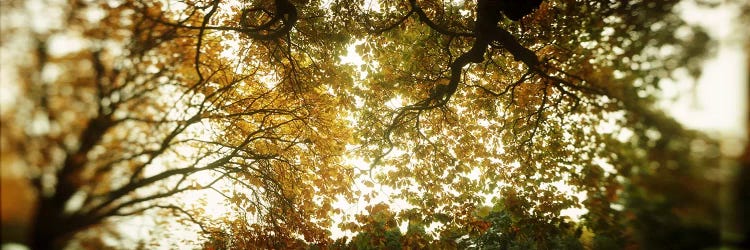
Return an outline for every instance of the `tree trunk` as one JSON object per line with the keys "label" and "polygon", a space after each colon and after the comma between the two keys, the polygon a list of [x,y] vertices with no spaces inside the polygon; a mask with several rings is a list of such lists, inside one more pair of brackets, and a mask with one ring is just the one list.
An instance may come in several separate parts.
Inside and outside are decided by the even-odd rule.
{"label": "tree trunk", "polygon": [[61,218],[61,214],[64,208],[64,203],[57,203],[54,195],[53,197],[40,197],[36,211],[35,219],[32,224],[30,238],[30,247],[34,250],[41,250],[62,249],[64,246],[64,241],[61,236],[64,234],[65,228],[69,225],[64,225],[64,222]]}
{"label": "tree trunk", "polygon": [[[746,146],[740,161],[739,168],[737,172],[736,184],[736,196],[734,197],[736,202],[736,211],[739,227],[738,233],[743,236],[742,237],[739,242],[739,247],[743,249],[750,249],[750,166],[750,142],[746,142]],[[746,98],[747,104],[746,108],[748,113],[746,123],[746,137],[750,137],[750,41],[748,41],[745,47],[746,57],[746,63],[747,89]]]}

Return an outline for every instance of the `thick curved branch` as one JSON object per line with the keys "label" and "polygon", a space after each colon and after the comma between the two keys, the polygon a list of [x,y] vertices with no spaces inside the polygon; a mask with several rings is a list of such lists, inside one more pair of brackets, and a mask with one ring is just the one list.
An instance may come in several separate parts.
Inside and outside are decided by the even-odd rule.
{"label": "thick curved branch", "polygon": [[416,12],[419,17],[420,21],[421,21],[427,25],[432,29],[444,35],[455,36],[470,37],[475,35],[471,33],[461,32],[452,31],[444,27],[439,25],[431,20],[423,10],[416,2],[416,0],[409,0],[413,12]]}
{"label": "thick curved branch", "polygon": [[520,61],[527,65],[530,68],[536,68],[540,63],[538,58],[534,52],[520,44],[515,38],[512,34],[505,30],[500,28],[498,28],[494,30],[494,32],[490,33],[491,37],[490,37],[493,42],[500,45],[513,55],[515,60]]}
{"label": "thick curved branch", "polygon": [[[258,26],[254,26],[248,23],[247,16],[250,12],[259,11],[259,9],[254,8],[246,9],[241,12],[240,22],[241,26],[222,26],[200,25],[202,26],[187,25],[182,21],[175,23],[170,22],[157,17],[147,17],[160,24],[176,28],[204,31],[207,30],[230,31],[240,32],[248,36],[253,39],[262,40],[274,40],[282,37],[288,34],[299,19],[297,8],[292,3],[287,0],[275,0],[275,14],[272,19]],[[274,30],[270,28],[281,22],[282,26]],[[219,1],[214,2],[218,3]]]}
{"label": "thick curved branch", "polygon": [[[509,32],[496,26],[502,17],[498,15],[501,6],[490,0],[479,0],[477,8],[477,19],[475,23],[475,35],[476,39],[470,50],[462,54],[451,63],[450,68],[451,75],[449,84],[443,88],[445,90],[439,95],[431,95],[426,103],[438,102],[433,108],[445,105],[452,95],[457,91],[458,85],[461,79],[462,68],[471,63],[479,63],[483,61],[488,47],[491,43],[498,43],[511,53],[515,59],[521,61],[529,67],[533,69],[538,67],[539,63],[539,59],[534,52],[520,44]],[[411,106],[425,106],[421,102]],[[407,109],[415,109],[413,107]]]}
{"label": "thick curved branch", "polygon": [[[477,18],[475,22],[474,34],[469,34],[476,38],[470,50],[462,54],[450,64],[450,80],[448,85],[436,86],[428,98],[413,104],[400,108],[397,112],[389,126],[384,130],[384,138],[389,146],[388,150],[374,159],[372,165],[378,165],[381,159],[392,151],[393,147],[390,137],[394,129],[402,124],[408,115],[435,108],[444,107],[456,91],[461,80],[462,69],[470,63],[479,63],[483,61],[488,47],[492,42],[501,45],[513,55],[515,59],[521,61],[531,69],[538,70],[539,60],[535,53],[522,45],[507,31],[497,26],[502,17],[499,13],[506,7],[503,3],[491,0],[478,0],[477,7]],[[452,32],[432,22],[417,4],[415,0],[410,0],[413,9],[424,23],[441,34],[452,36],[464,36],[467,34]]]}
{"label": "thick curved branch", "polygon": [[501,0],[497,2],[500,6],[502,12],[505,16],[514,21],[518,21],[523,17],[533,12],[537,8],[539,7],[543,0]]}
{"label": "thick curved branch", "polygon": [[270,20],[260,25],[255,26],[248,21],[248,15],[252,12],[261,11],[267,13],[269,12],[262,8],[247,8],[242,10],[240,17],[240,24],[245,27],[250,27],[247,29],[254,29],[257,33],[257,31],[266,30],[270,29],[273,25],[277,24],[281,19],[283,15],[276,15]]}
{"label": "thick curved branch", "polygon": [[406,14],[395,22],[382,28],[374,30],[371,30],[370,33],[374,34],[378,34],[391,30],[405,22],[415,11],[416,10],[412,9]]}
{"label": "thick curved branch", "polygon": [[[240,31],[254,39],[263,40],[274,40],[288,34],[296,23],[298,19],[298,13],[296,8],[292,3],[287,0],[275,0],[275,16],[270,20],[258,26],[253,27],[252,25],[247,22],[247,14],[253,11],[253,9],[247,9],[242,11],[241,15],[241,24],[244,28]],[[272,30],[271,27],[280,22],[284,24],[276,30]]]}
{"label": "thick curved branch", "polygon": [[196,45],[196,54],[194,60],[194,64],[195,70],[200,82],[204,82],[204,78],[200,70],[201,59],[200,61],[202,43],[203,39],[203,35],[205,32],[206,26],[213,15],[216,11],[218,7],[219,1],[214,1],[211,6],[211,10],[204,16],[201,27],[199,31],[198,37]]}

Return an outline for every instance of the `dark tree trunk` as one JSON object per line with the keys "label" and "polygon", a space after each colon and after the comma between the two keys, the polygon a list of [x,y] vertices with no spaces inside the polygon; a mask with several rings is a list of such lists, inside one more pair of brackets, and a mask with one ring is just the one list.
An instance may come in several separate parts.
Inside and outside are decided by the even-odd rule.
{"label": "dark tree trunk", "polygon": [[68,201],[79,188],[75,181],[78,174],[88,162],[87,154],[99,141],[107,130],[113,125],[110,115],[100,115],[90,121],[80,136],[80,144],[78,150],[67,155],[60,170],[56,174],[57,183],[54,187],[54,193],[50,196],[45,196],[40,184],[37,191],[39,195],[35,218],[32,224],[30,244],[33,250],[61,249],[69,237],[75,232],[89,225],[97,223],[96,221],[85,218],[74,218],[69,215],[65,214],[65,206]]}
{"label": "dark tree trunk", "polygon": [[[735,182],[736,184],[736,196],[734,197],[737,204],[735,213],[739,222],[739,227],[738,231],[742,238],[738,243],[738,247],[742,249],[750,249],[750,143],[746,143],[745,149],[740,161],[739,168]],[[748,114],[745,126],[746,126],[746,136],[750,136],[750,75],[748,75],[746,80],[747,84],[746,101],[748,105]],[[750,52],[746,52],[747,72],[750,72]],[[750,42],[748,42],[745,47],[750,49]]]}
{"label": "dark tree trunk", "polygon": [[500,2],[501,6],[501,10],[508,18],[512,20],[517,21],[529,14],[539,7],[543,0],[501,0]]}
{"label": "dark tree trunk", "polygon": [[60,204],[52,197],[48,198],[41,198],[36,209],[36,215],[32,225],[30,237],[30,247],[34,250],[41,250],[62,249],[64,240],[62,238],[63,232],[67,226],[61,218],[61,213],[64,208],[64,203]]}

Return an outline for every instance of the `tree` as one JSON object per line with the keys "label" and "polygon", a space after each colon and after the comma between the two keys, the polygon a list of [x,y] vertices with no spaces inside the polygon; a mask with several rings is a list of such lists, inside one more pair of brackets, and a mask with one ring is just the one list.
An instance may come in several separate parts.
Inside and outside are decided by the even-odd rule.
{"label": "tree", "polygon": [[[213,14],[222,15],[218,0],[202,6],[203,11],[168,12],[162,3],[124,1],[117,3],[79,3],[61,8],[64,24],[26,33],[14,31],[32,41],[28,56],[16,61],[20,81],[17,109],[3,114],[3,141],[15,149],[2,155],[14,154],[26,165],[37,196],[36,215],[29,244],[35,249],[60,249],[78,232],[107,223],[111,218],[137,215],[152,209],[168,209],[209,231],[212,223],[177,205],[170,197],[199,190],[214,190],[223,194],[236,208],[251,212],[255,219],[250,224],[264,234],[277,235],[299,234],[308,242],[325,241],[331,203],[337,194],[347,194],[350,173],[337,164],[349,136],[336,116],[335,107],[340,100],[310,81],[300,85],[297,77],[339,77],[329,69],[287,61],[282,42],[253,43],[251,48],[241,48],[242,56],[228,57],[221,54],[233,50],[220,39],[236,34],[204,31]],[[74,39],[80,47],[69,51],[53,51],[67,45],[55,38]],[[243,186],[239,191],[222,190],[221,182]],[[179,25],[194,25],[199,29],[181,29]],[[92,17],[90,12],[104,12],[102,17]],[[178,25],[165,22],[178,19]]]}
{"label": "tree", "polygon": [[[624,247],[632,244],[678,246],[672,235],[684,239],[704,239],[703,245],[718,245],[715,199],[717,183],[702,177],[716,165],[716,147],[711,140],[682,128],[653,106],[661,80],[671,78],[674,69],[683,68],[697,77],[708,38],[699,28],[689,28],[673,10],[678,1],[611,3],[576,1],[545,1],[535,12],[518,23],[501,18],[484,24],[482,1],[456,5],[413,1],[407,14],[380,17],[369,30],[383,32],[369,36],[361,53],[379,63],[370,69],[363,88],[355,89],[365,102],[360,112],[360,144],[373,145],[374,150],[363,150],[359,156],[398,168],[385,170],[380,181],[404,190],[397,197],[405,199],[422,211],[422,220],[449,223],[470,222],[461,208],[463,203],[482,203],[482,194],[514,198],[522,211],[533,211],[532,217],[555,220],[565,208],[582,206],[589,210],[583,223],[597,234],[594,244]],[[679,210],[687,212],[669,220],[650,220],[647,215],[657,211],[665,216]],[[583,201],[552,183],[559,183],[588,197]],[[390,110],[380,104],[391,101],[413,104]],[[688,187],[700,195],[692,197],[681,191]],[[431,94],[428,89],[448,89],[440,95]],[[702,229],[681,234],[682,229],[694,226]],[[396,3],[382,3],[380,9],[391,9]],[[668,48],[675,53],[661,53],[661,48]],[[386,35],[395,37],[384,42]],[[666,234],[651,234],[663,230]]]}
{"label": "tree", "polygon": [[[243,3],[217,0],[192,0],[175,2],[127,1],[100,4],[74,3],[58,6],[61,24],[36,30],[4,29],[29,38],[34,46],[15,45],[34,56],[14,63],[22,83],[12,111],[3,112],[3,135],[3,157],[14,155],[27,169],[39,197],[31,243],[36,250],[60,247],[82,230],[103,228],[115,218],[133,216],[155,209],[172,212],[201,228],[207,249],[240,248],[414,247],[427,244],[448,248],[479,246],[506,248],[654,248],[709,247],[718,245],[717,181],[705,178],[721,158],[715,141],[699,132],[687,130],[656,107],[661,83],[681,70],[694,77],[700,76],[701,59],[708,55],[710,39],[700,28],[690,26],[675,12],[679,0],[598,2],[578,0],[515,1],[434,1],[430,0],[334,1],[275,0]],[[407,201],[407,208],[389,208],[388,204],[373,205],[354,221],[336,221],[357,234],[351,242],[333,241],[328,230],[341,210],[332,206],[335,200],[361,198],[350,186],[363,175],[397,191],[392,198]],[[224,195],[232,211],[219,220],[211,220],[199,210],[176,204],[175,197],[204,189]],[[365,63],[356,68],[340,62],[348,46],[354,46]],[[560,213],[570,208],[584,208],[588,211],[578,223],[565,219]],[[81,40],[79,50],[57,52],[61,37]],[[369,169],[344,164],[346,159],[360,159],[371,164]],[[411,226],[402,233],[395,224],[407,220]],[[8,4],[22,14],[23,3]],[[439,225],[428,234],[425,225]],[[496,209],[486,213],[486,203]]]}

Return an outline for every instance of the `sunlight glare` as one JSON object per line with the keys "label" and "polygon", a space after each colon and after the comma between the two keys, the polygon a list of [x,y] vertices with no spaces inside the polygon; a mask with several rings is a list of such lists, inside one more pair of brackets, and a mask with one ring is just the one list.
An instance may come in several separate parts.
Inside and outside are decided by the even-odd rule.
{"label": "sunlight glare", "polygon": [[[746,140],[745,122],[747,114],[746,98],[747,88],[746,79],[748,74],[743,46],[746,33],[735,31],[747,29],[735,24],[733,20],[739,15],[739,9],[730,4],[726,6],[717,8],[706,8],[700,7],[691,2],[684,2],[678,6],[684,19],[692,24],[704,27],[711,37],[718,40],[718,50],[715,57],[708,59],[704,64],[704,71],[697,83],[693,83],[689,76],[684,75],[675,81],[663,81],[665,90],[674,94],[666,98],[661,104],[676,119],[690,128],[719,133],[726,144],[733,144],[732,140]],[[671,102],[670,97],[677,99]]]}
{"label": "sunlight glare", "polygon": [[381,11],[381,7],[379,1],[377,0],[364,0],[362,7],[366,10],[367,10],[378,13]]}
{"label": "sunlight glare", "polygon": [[396,110],[404,106],[405,104],[405,100],[402,99],[401,95],[397,95],[385,103],[385,106],[392,110]]}

